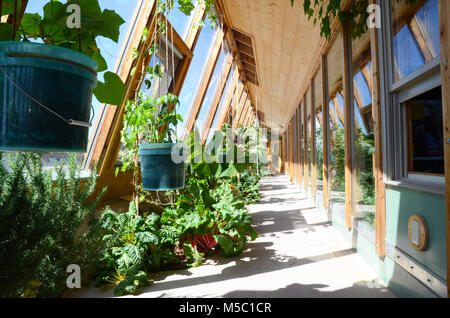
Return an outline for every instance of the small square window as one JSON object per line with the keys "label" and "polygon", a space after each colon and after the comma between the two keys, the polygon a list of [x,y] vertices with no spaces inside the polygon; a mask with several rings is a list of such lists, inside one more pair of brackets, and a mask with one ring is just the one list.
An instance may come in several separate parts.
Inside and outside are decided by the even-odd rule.
{"label": "small square window", "polygon": [[410,174],[445,175],[444,154],[443,130],[442,87],[438,87],[414,98],[405,102],[407,113],[408,145],[408,170]]}

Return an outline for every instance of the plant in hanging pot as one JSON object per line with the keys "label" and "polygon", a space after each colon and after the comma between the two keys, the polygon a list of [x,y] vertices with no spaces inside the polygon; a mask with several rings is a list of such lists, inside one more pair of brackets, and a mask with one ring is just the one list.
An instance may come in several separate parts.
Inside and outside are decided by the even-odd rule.
{"label": "plant in hanging pot", "polygon": [[104,72],[105,83],[97,82],[97,72],[107,71],[107,65],[95,40],[101,35],[118,43],[119,28],[125,21],[112,10],[101,10],[97,0],[72,0],[65,3],[55,0],[51,0],[43,6],[43,17],[37,13],[26,13],[21,16],[23,0],[2,0],[0,4],[0,16],[8,16],[6,22],[0,23],[0,150],[31,151],[86,152],[90,124],[92,95],[94,94],[100,102],[112,105],[121,105],[125,90],[125,85],[117,75],[111,72]]}
{"label": "plant in hanging pot", "polygon": [[[139,92],[136,99],[127,101],[125,117],[124,118],[124,126],[121,133],[121,140],[124,148],[121,152],[123,164],[121,170],[125,171],[131,168],[135,171],[134,183],[135,189],[138,187],[137,172],[139,165],[139,155],[140,157],[140,168],[142,175],[142,181],[144,190],[158,191],[165,191],[179,189],[184,187],[185,177],[185,165],[183,161],[179,162],[172,159],[172,151],[176,145],[176,128],[178,123],[182,121],[182,117],[176,113],[176,107],[179,103],[178,98],[174,95],[170,93],[159,98],[148,96],[143,92]],[[180,159],[182,156],[182,150],[180,149]]]}

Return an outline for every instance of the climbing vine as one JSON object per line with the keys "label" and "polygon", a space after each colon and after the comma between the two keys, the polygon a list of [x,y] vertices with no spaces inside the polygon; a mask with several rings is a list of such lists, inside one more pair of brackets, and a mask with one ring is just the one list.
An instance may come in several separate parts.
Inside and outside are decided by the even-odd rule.
{"label": "climbing vine", "polygon": [[[369,5],[369,0],[351,0],[348,8],[344,11],[341,10],[342,4],[345,0],[303,0],[303,9],[308,18],[313,20],[314,24],[320,23],[320,35],[328,40],[331,35],[331,30],[332,22],[336,17],[342,25],[346,22],[350,23],[351,34],[353,38],[358,38],[368,30],[368,25],[367,23],[370,13],[368,9]],[[419,0],[402,0],[409,5],[415,5]],[[296,0],[291,0],[291,6],[293,6]]]}

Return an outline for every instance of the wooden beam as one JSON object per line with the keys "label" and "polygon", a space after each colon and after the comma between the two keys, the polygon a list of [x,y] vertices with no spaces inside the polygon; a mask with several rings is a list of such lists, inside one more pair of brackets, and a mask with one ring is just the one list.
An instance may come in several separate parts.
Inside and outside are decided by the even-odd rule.
{"label": "wooden beam", "polygon": [[[441,49],[441,69],[442,81],[443,103],[444,140],[445,141],[450,140],[450,72],[449,68],[450,50],[450,34],[449,30],[450,26],[450,4],[448,0],[439,0],[440,39]],[[450,146],[449,142],[444,142],[445,146],[446,196],[446,211],[447,245],[447,279],[448,297],[450,297],[450,218]]]}
{"label": "wooden beam", "polygon": [[[122,46],[115,68],[115,71],[124,82],[129,85],[131,79],[130,72],[133,66],[132,49],[140,47],[141,38],[143,29],[146,27],[150,27],[152,23],[152,14],[154,14],[154,4],[149,2],[149,3],[145,5],[141,12],[137,9],[140,8],[143,0],[140,0],[138,4],[133,17],[131,21],[131,25],[136,24],[135,31],[132,33],[133,28],[129,28],[126,38],[129,39],[130,45],[126,51],[126,45]],[[94,137],[89,140],[88,149],[91,153],[91,159],[87,163],[88,157],[84,163],[88,166],[97,161],[101,166],[102,159],[106,153],[107,145],[108,147],[107,141],[113,136],[111,136],[113,124],[117,119],[116,113],[119,112],[119,107],[114,106],[102,105],[99,112],[100,116],[94,128]]]}
{"label": "wooden beam", "polygon": [[304,151],[304,159],[303,172],[304,188],[306,192],[307,190],[309,181],[309,177],[308,156],[308,127],[307,112],[308,102],[305,94],[304,93],[303,98],[303,105],[302,109],[303,113],[303,122],[304,124],[303,129],[304,139],[303,137]]}
{"label": "wooden beam", "polygon": [[328,137],[330,126],[329,118],[330,118],[329,110],[328,91],[328,79],[327,60],[327,56],[323,55],[321,60],[322,80],[322,109],[323,127],[322,125],[323,133],[323,196],[323,204],[324,208],[328,208],[328,192],[329,186],[328,182],[329,152],[329,146]]}
{"label": "wooden beam", "polygon": [[298,165],[299,171],[298,180],[298,184],[301,185],[303,177],[303,169],[302,162],[303,164],[302,149],[303,149],[302,144],[302,137],[301,139],[302,133],[302,122],[301,109],[299,105],[296,110],[298,117],[297,125],[298,125],[297,129],[298,149]]}
{"label": "wooden beam", "polygon": [[289,172],[290,182],[293,182],[293,139],[292,124],[292,120],[289,125]]}
{"label": "wooden beam", "polygon": [[310,140],[311,148],[311,190],[312,196],[315,200],[316,192],[316,137],[316,117],[313,115],[316,113],[315,108],[315,96],[314,77],[311,80],[311,100],[310,104],[311,116],[310,121],[311,119],[311,136]]}
{"label": "wooden beam", "polygon": [[209,115],[204,127],[203,136],[203,144],[204,144],[208,135],[219,105],[226,86],[227,82],[232,66],[233,58],[231,54],[229,54],[224,66],[224,71],[220,80],[217,87],[215,96],[212,104],[210,108]]}
{"label": "wooden beam", "polygon": [[[237,61],[239,71],[244,85],[249,93],[250,95],[250,90],[248,90],[247,79],[245,72],[245,68],[241,56],[237,47],[237,43],[235,35],[238,36],[241,40],[248,37],[249,39],[247,44],[251,44],[251,38],[247,35],[237,30],[232,28],[231,18],[228,13],[224,4],[224,0],[216,0],[215,2],[216,6],[215,7],[219,14],[223,17],[223,21],[224,25],[231,29],[233,32],[227,32],[226,37],[227,42],[231,50],[235,56],[235,60]],[[249,97],[252,99],[252,104],[254,102],[252,96]],[[245,40],[242,41],[246,44]],[[243,35],[239,35],[240,32]]]}
{"label": "wooden beam", "polygon": [[[188,132],[192,131],[196,120],[199,113],[208,89],[215,68],[219,59],[225,33],[223,29],[219,29],[216,40],[212,48],[208,63],[203,74],[201,84],[197,92],[196,98],[192,106],[186,128],[187,133]],[[220,64],[219,67],[223,67]]]}
{"label": "wooden beam", "polygon": [[353,204],[352,187],[354,171],[352,164],[352,112],[354,107],[353,102],[353,82],[351,36],[350,23],[344,23],[343,30],[343,53],[344,59],[343,68],[343,88],[344,110],[344,126],[345,134],[344,132],[345,148],[345,220],[347,228],[351,230],[352,226]]}
{"label": "wooden beam", "polygon": [[293,126],[294,134],[293,133],[294,139],[294,181],[297,182],[298,180],[298,134],[298,111],[296,110],[294,114]]}
{"label": "wooden beam", "polygon": [[[371,59],[372,77],[370,81],[372,84],[372,116],[374,135],[374,145],[375,149],[374,158],[374,171],[373,171],[375,186],[375,245],[376,253],[381,257],[385,257],[386,253],[385,247],[386,229],[386,213],[385,190],[385,185],[383,179],[383,163],[382,124],[381,88],[379,47],[378,36],[378,29],[374,28],[369,29],[371,48]],[[377,0],[370,0],[370,4],[377,4]]]}
{"label": "wooden beam", "polygon": [[[152,37],[148,36],[146,41],[142,44],[142,31],[140,30],[134,32],[132,41],[136,44],[139,55],[137,59],[133,61],[132,58],[132,48],[131,46],[127,52],[127,67],[122,74],[118,75],[123,79],[123,75],[126,79],[127,88],[124,99],[120,107],[114,107],[109,115],[110,115],[109,121],[106,122],[106,125],[110,124],[110,127],[105,127],[108,135],[104,142],[103,147],[106,149],[100,149],[100,160],[99,174],[101,175],[107,170],[113,169],[117,156],[117,150],[120,146],[120,133],[123,126],[123,118],[125,111],[126,100],[134,98],[135,93],[138,89],[139,81],[142,71],[142,65],[146,64],[149,57],[145,53],[148,47],[151,45]],[[156,4],[154,0],[152,6],[144,8],[147,10],[144,13],[146,20],[144,26],[149,30],[149,34],[153,34],[156,24]],[[135,67],[136,71],[132,74],[131,73],[132,67]]]}

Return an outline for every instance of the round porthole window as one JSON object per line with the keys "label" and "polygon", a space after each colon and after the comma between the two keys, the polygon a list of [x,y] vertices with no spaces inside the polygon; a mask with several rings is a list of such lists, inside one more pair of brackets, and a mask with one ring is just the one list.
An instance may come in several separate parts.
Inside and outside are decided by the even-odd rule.
{"label": "round porthole window", "polygon": [[429,232],[427,224],[424,218],[418,215],[414,215],[410,217],[408,227],[408,231],[410,243],[415,250],[419,251],[423,251],[427,250],[428,246],[429,238]]}

